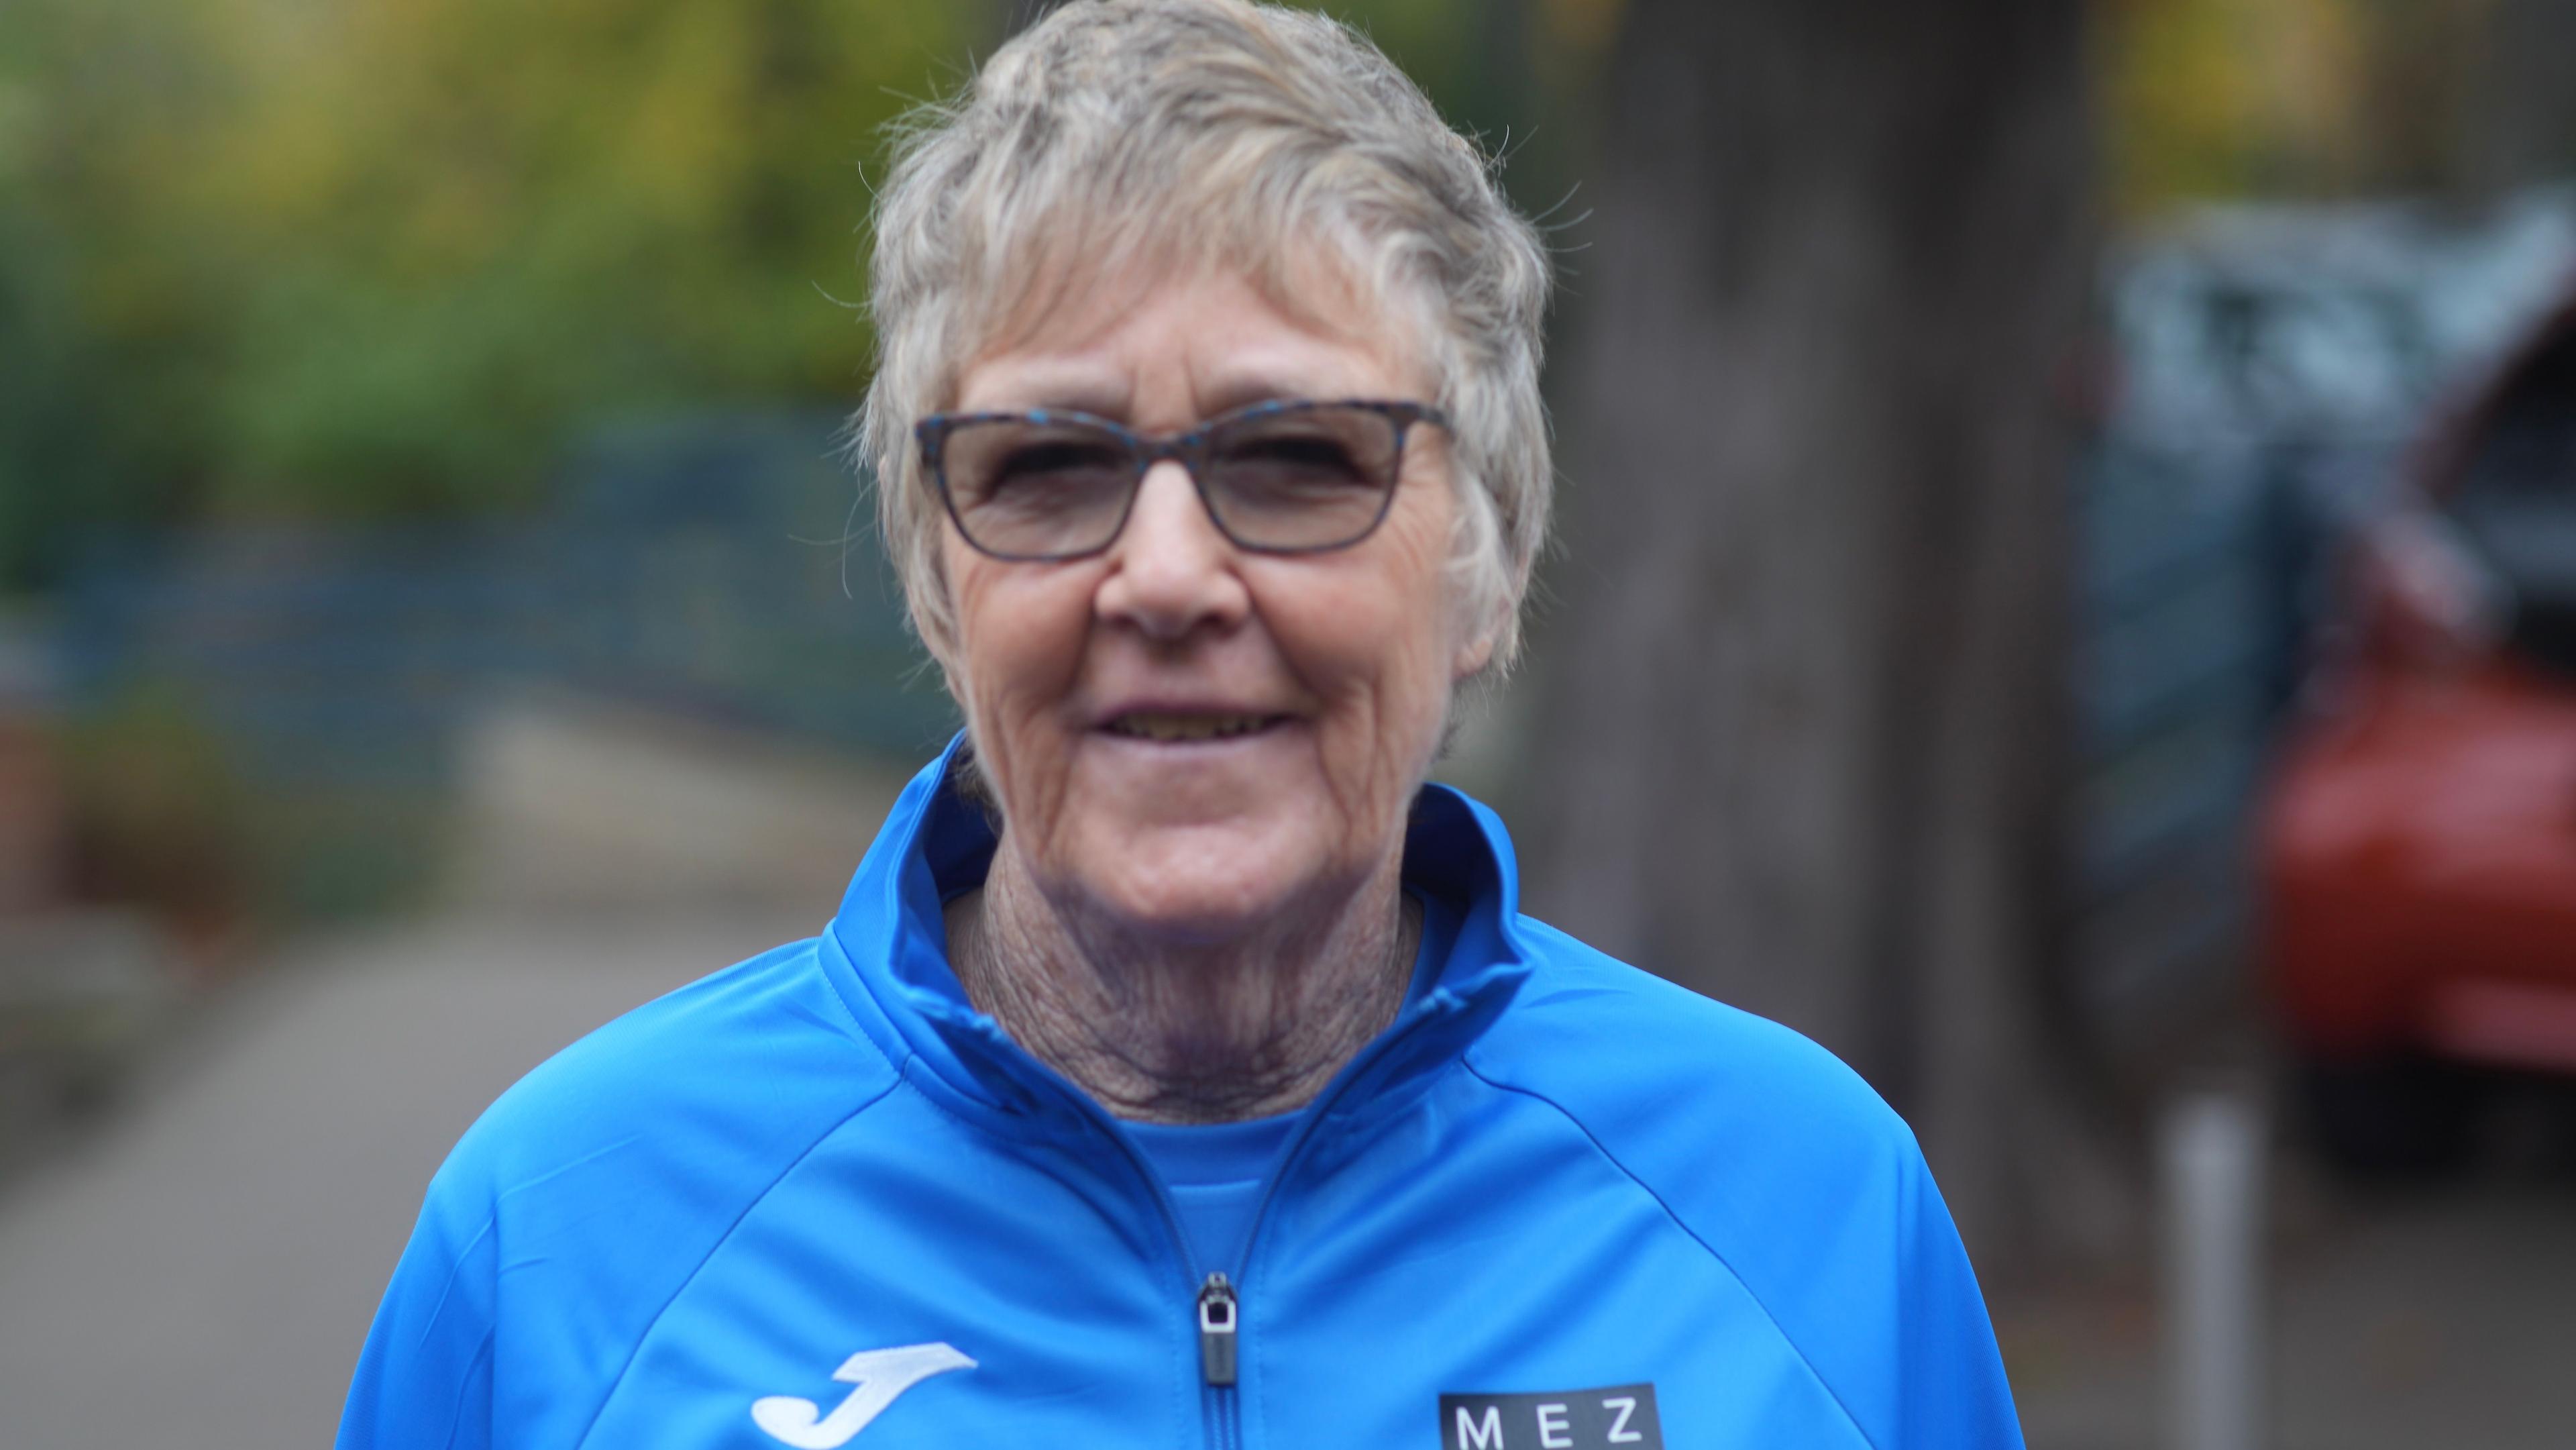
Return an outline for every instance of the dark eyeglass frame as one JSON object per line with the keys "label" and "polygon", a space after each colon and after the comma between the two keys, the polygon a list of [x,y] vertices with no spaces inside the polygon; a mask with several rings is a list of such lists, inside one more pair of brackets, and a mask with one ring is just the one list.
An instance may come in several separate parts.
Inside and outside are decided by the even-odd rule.
{"label": "dark eyeglass frame", "polygon": [[[1160,461],[1180,461],[1213,525],[1233,546],[1251,553],[1284,556],[1319,554],[1354,547],[1372,535],[1387,515],[1400,482],[1408,430],[1423,422],[1449,430],[1449,417],[1435,406],[1405,400],[1343,399],[1266,401],[1226,412],[1185,431],[1157,435],[1140,433],[1109,420],[1076,410],[1042,409],[929,415],[914,425],[927,476],[962,539],[981,554],[1007,562],[1062,562],[1092,557],[1106,551],[1123,532],[1146,474]],[[1395,429],[1387,484],[1369,524],[1348,538],[1320,545],[1277,546],[1246,541],[1228,527],[1204,480],[1213,465],[1209,444],[1224,430],[1264,418],[1329,409],[1366,411],[1386,417]],[[947,479],[944,452],[950,435],[976,423],[1021,422],[1043,427],[1073,425],[1099,431],[1124,446],[1135,466],[1115,523],[1098,544],[1074,551],[1017,553],[992,549],[977,540],[965,523]]]}

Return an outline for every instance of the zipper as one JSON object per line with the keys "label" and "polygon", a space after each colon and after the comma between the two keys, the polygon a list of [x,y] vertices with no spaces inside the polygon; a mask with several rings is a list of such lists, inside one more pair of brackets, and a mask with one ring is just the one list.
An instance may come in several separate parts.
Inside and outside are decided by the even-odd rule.
{"label": "zipper", "polygon": [[[1236,1388],[1239,1375],[1240,1300],[1233,1283],[1223,1271],[1213,1271],[1194,1287],[1192,1306],[1197,1321],[1203,1387],[1202,1397],[1208,1443],[1218,1450],[1232,1450],[1240,1443]],[[1140,1150],[1105,1109],[1076,1090],[1069,1090],[1070,1102],[1118,1147],[1153,1199],[1178,1256],[1186,1284],[1197,1258],[1170,1195]],[[1293,1159],[1298,1144],[1292,1144],[1288,1156]]]}
{"label": "zipper", "polygon": [[1209,1272],[1195,1297],[1208,1443],[1217,1450],[1234,1450],[1240,1444],[1238,1372],[1239,1303],[1234,1286],[1224,1272]]}
{"label": "zipper", "polygon": [[[1240,1445],[1238,1371],[1241,1305],[1238,1287],[1223,1271],[1213,1271],[1201,1281],[1194,1299],[1211,1443],[1220,1450],[1231,1450]],[[1394,1047],[1398,1035],[1389,1035],[1360,1053],[1307,1108],[1309,1116],[1289,1143],[1262,1190],[1239,1251],[1238,1272],[1249,1263],[1272,1200],[1330,1111],[1360,1078]],[[1131,1146],[1129,1156],[1155,1190],[1166,1219],[1187,1259],[1187,1243],[1174,1208],[1150,1169]],[[1407,1026],[1418,1027],[1422,1018]]]}
{"label": "zipper", "polygon": [[1204,1384],[1211,1388],[1230,1388],[1236,1385],[1238,1306],[1234,1289],[1224,1272],[1210,1272],[1197,1295],[1197,1313]]}
{"label": "zipper", "polygon": [[[1219,1450],[1234,1450],[1240,1443],[1238,1393],[1241,1306],[1239,1289],[1226,1273],[1213,1270],[1194,1288],[1193,1307],[1197,1323],[1209,1440]],[[1360,1078],[1433,1013],[1426,1013],[1363,1050],[1308,1106],[1309,1117],[1293,1137],[1262,1190],[1240,1250],[1238,1269],[1248,1262],[1273,1198],[1329,1112]],[[1195,1256],[1176,1209],[1151,1166],[1107,1111],[1077,1090],[1067,1089],[1072,1104],[1118,1145],[1152,1195],[1187,1273]]]}

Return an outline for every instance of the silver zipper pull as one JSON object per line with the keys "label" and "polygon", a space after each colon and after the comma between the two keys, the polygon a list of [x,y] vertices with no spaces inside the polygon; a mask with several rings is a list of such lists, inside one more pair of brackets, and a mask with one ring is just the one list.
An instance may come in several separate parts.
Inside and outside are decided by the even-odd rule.
{"label": "silver zipper pull", "polygon": [[1196,1299],[1204,1381],[1209,1387],[1233,1387],[1237,1378],[1237,1300],[1233,1288],[1223,1273],[1209,1273]]}

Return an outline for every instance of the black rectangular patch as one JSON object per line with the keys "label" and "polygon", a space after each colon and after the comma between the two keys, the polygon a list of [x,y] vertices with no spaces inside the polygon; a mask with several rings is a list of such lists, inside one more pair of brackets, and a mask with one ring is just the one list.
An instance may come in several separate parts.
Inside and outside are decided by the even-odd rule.
{"label": "black rectangular patch", "polygon": [[1641,1383],[1609,1387],[1544,1393],[1458,1393],[1439,1396],[1442,1450],[1664,1450],[1653,1384]]}

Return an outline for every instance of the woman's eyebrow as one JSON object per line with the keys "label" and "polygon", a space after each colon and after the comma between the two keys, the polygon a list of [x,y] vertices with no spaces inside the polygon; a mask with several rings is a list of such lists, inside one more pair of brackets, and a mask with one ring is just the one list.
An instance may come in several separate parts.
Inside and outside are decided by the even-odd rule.
{"label": "woman's eyebrow", "polygon": [[1024,410],[1080,413],[1115,423],[1126,423],[1128,419],[1128,395],[1120,390],[1071,388],[1044,390],[1014,406]]}
{"label": "woman's eyebrow", "polygon": [[1121,422],[1132,404],[1133,381],[1122,376],[1107,376],[1095,368],[1033,366],[1003,372],[993,385],[977,389],[977,399],[963,411],[1013,411],[1029,409],[1051,409],[1082,412]]}
{"label": "woman's eyebrow", "polygon": [[1201,417],[1212,417],[1262,403],[1282,401],[1331,400],[1351,395],[1348,387],[1320,386],[1315,379],[1292,372],[1251,371],[1232,375],[1220,375],[1193,392]]}

